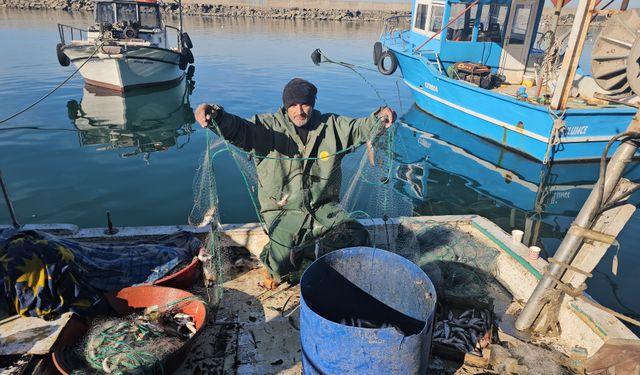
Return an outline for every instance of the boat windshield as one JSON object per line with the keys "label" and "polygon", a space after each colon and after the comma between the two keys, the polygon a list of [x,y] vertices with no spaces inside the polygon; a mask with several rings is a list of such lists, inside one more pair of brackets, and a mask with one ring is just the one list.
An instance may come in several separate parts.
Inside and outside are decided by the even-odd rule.
{"label": "boat windshield", "polygon": [[115,23],[115,16],[113,7],[113,3],[97,3],[96,10],[96,22],[101,24],[105,23],[107,24],[111,24]]}
{"label": "boat windshield", "polygon": [[136,9],[136,3],[116,3],[116,17],[118,23],[123,23],[125,22],[129,24],[138,22],[137,14]]}
{"label": "boat windshield", "polygon": [[140,24],[142,28],[147,28],[151,29],[156,28],[161,28],[159,10],[158,6],[154,5],[146,5],[140,4],[139,7],[140,20]]}

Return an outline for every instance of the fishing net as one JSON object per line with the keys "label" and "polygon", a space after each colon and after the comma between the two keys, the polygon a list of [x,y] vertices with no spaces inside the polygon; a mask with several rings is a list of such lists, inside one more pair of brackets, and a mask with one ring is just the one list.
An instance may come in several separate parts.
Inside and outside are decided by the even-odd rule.
{"label": "fishing net", "polygon": [[[302,196],[312,196],[313,182],[323,183],[340,191],[339,202],[334,202],[345,217],[356,220],[365,225],[369,233],[369,245],[391,251],[410,259],[426,270],[440,288],[453,295],[482,298],[487,296],[486,290],[491,287],[493,278],[496,274],[495,263],[497,252],[473,239],[470,235],[443,224],[434,224],[417,228],[397,221],[398,218],[414,216],[423,200],[424,194],[423,172],[426,155],[417,155],[405,142],[412,139],[411,130],[402,126],[387,127],[380,119],[366,136],[331,153],[319,149],[302,157],[304,152],[290,155],[262,153],[251,147],[236,147],[222,137],[220,126],[213,120],[207,133],[207,148],[194,182],[195,204],[190,216],[190,223],[197,226],[208,225],[211,229],[209,234],[213,265],[212,271],[218,281],[222,279],[222,259],[215,229],[219,226],[220,220],[214,173],[214,160],[223,153],[240,172],[241,179],[255,213],[255,221],[259,222],[272,243],[282,240],[272,228],[280,219],[265,219],[261,213],[261,188],[267,191],[272,204],[285,208],[296,192],[287,191],[286,183],[276,191],[263,184],[277,168],[289,168],[296,163],[311,165],[306,171],[313,171],[332,164],[333,170],[324,173],[328,181],[312,180],[310,184],[302,187]],[[309,261],[329,251],[349,246],[353,227],[337,225],[326,231],[316,229],[320,225],[314,221],[305,231],[298,228],[308,225],[307,217],[301,216],[292,235],[301,239],[292,251],[291,264],[310,264],[296,259],[298,250]],[[269,165],[272,170],[257,172],[261,163]],[[382,106],[388,106],[387,101],[376,91]],[[323,56],[326,61],[342,65],[344,64]],[[349,68],[365,78],[356,70],[357,66],[347,64]],[[324,163],[332,158],[338,159],[334,164]],[[313,207],[317,210],[312,217],[323,208]],[[294,135],[284,134],[288,139]]]}
{"label": "fishing net", "polygon": [[62,366],[74,374],[160,374],[165,372],[165,365],[187,341],[195,335],[196,329],[194,317],[184,312],[180,308],[181,304],[198,298],[188,297],[163,306],[150,306],[145,309],[124,317],[95,318],[81,343],[77,345],[74,353],[63,353]]}
{"label": "fishing net", "polygon": [[206,289],[210,305],[218,303],[222,296],[223,272],[223,259],[219,235],[220,222],[219,215],[219,206],[213,159],[223,144],[219,139],[215,139],[207,133],[207,144],[193,182],[194,204],[188,218],[188,223],[196,228],[209,228],[205,243],[205,251],[200,253],[198,257],[202,264],[204,286]]}

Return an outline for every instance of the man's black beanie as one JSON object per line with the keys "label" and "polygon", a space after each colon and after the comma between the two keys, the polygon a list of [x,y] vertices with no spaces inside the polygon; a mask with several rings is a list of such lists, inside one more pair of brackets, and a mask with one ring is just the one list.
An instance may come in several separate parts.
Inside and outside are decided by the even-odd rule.
{"label": "man's black beanie", "polygon": [[315,104],[317,89],[314,85],[304,79],[294,78],[285,85],[282,98],[284,107],[286,109],[295,104],[306,104],[313,107]]}

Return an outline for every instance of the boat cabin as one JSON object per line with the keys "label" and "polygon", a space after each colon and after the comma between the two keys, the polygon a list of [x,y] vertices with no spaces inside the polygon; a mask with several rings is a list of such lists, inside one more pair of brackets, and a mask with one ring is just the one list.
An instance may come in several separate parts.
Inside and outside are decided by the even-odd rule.
{"label": "boat cabin", "polygon": [[439,60],[446,68],[457,62],[470,62],[490,66],[494,74],[503,74],[507,82],[520,83],[525,71],[530,51],[534,41],[543,7],[543,2],[539,0],[413,0],[413,8],[411,22],[410,43],[414,50],[426,42],[419,50],[431,60]]}
{"label": "boat cabin", "polygon": [[95,2],[95,25],[89,27],[89,38],[107,34],[105,39],[139,39],[151,42],[155,44],[160,44],[162,37],[156,34],[163,32],[163,24],[160,12],[159,6],[155,0],[147,0],[129,1],[125,0],[111,1],[99,1]]}

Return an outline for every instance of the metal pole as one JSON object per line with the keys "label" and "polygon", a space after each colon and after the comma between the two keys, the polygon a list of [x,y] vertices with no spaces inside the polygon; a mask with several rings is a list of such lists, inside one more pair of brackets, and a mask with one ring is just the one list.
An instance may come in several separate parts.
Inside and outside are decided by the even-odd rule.
{"label": "metal pole", "polygon": [[[579,227],[588,228],[592,226],[599,209],[598,205],[599,201],[605,202],[618,183],[627,165],[631,160],[637,149],[637,145],[633,142],[624,142],[618,148],[609,162],[606,170],[605,181],[598,181],[583,206],[573,223]],[[531,327],[543,308],[542,300],[547,291],[555,287],[555,279],[561,279],[564,268],[555,262],[549,265],[547,272],[537,285],[515,323],[515,327],[519,330],[526,330]],[[583,236],[567,234],[553,257],[560,263],[571,263],[583,242]],[[639,109],[628,128],[628,131],[638,131],[640,127],[640,111]],[[599,186],[604,183],[604,195],[599,200]]]}
{"label": "metal pole", "polygon": [[17,221],[14,209],[11,201],[9,197],[7,188],[6,187],[3,179],[1,169],[0,172],[0,185],[2,189],[5,201],[7,205],[12,222],[13,227],[17,229],[17,228],[21,227]]}
{"label": "metal pole", "polygon": [[183,28],[182,9],[182,4],[181,0],[178,0],[179,8],[179,39],[180,47],[179,45],[180,51],[182,51],[183,47]]}
{"label": "metal pole", "polygon": [[556,0],[556,2],[554,10],[554,16],[552,20],[552,24],[551,29],[553,33],[554,37],[555,36],[557,29],[562,8],[563,8],[564,4],[564,0]]}

